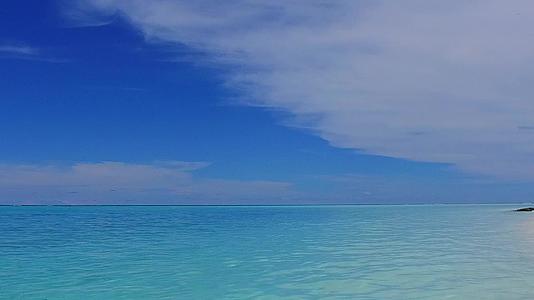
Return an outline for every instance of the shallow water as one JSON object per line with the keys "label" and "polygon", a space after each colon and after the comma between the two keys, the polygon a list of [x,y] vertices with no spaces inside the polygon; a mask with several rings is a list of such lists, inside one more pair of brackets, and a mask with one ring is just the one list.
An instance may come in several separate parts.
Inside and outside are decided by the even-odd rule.
{"label": "shallow water", "polygon": [[534,213],[516,213],[509,211],[517,206],[491,205],[431,205],[425,206],[390,206],[210,207],[186,206],[156,207],[0,207],[0,299],[534,299]]}

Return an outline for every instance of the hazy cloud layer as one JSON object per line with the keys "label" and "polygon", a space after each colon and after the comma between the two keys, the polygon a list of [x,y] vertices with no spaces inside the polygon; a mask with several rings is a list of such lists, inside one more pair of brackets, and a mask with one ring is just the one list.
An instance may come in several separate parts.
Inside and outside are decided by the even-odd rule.
{"label": "hazy cloud layer", "polygon": [[243,93],[243,102],[290,111],[295,116],[289,125],[309,128],[336,146],[358,149],[371,153],[415,160],[451,163],[464,170],[507,178],[534,179],[534,98],[534,2],[526,0],[460,0],[444,1],[410,0],[401,1],[305,0],[270,1],[264,0],[202,1],[138,0],[81,0],[64,11],[69,15],[87,23],[101,24],[113,17],[123,16],[144,33],[149,41],[161,41],[186,45],[210,54],[210,62],[229,65],[228,84]]}
{"label": "hazy cloud layer", "polygon": [[108,203],[121,204],[170,204],[177,203],[182,204],[231,203],[257,203],[283,201],[294,194],[291,184],[282,182],[268,181],[242,181],[195,177],[193,172],[209,165],[201,162],[161,162],[153,164],[131,164],[119,162],[103,162],[99,163],[80,163],[66,166],[54,165],[0,165],[0,204],[104,204]]}
{"label": "hazy cloud layer", "polygon": [[73,164],[23,165],[5,164],[0,166],[0,205],[26,204],[75,205],[116,204],[281,204],[354,203],[420,203],[517,202],[530,201],[534,187],[529,183],[514,184],[468,178],[453,180],[441,180],[437,178],[424,178],[405,176],[387,176],[352,174],[331,175],[327,176],[311,175],[306,186],[297,183],[261,180],[231,180],[200,176],[194,172],[208,167],[209,163],[172,161],[147,164],[138,164],[119,162],[79,163]]}

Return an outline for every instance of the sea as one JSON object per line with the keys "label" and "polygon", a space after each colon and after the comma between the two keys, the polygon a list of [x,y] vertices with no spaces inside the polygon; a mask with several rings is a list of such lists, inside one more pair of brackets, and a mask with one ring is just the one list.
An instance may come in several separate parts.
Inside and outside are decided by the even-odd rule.
{"label": "sea", "polygon": [[512,211],[522,205],[341,205],[335,206],[6,206],[0,207],[0,299],[106,299],[431,299],[534,299],[534,213],[521,213]]}

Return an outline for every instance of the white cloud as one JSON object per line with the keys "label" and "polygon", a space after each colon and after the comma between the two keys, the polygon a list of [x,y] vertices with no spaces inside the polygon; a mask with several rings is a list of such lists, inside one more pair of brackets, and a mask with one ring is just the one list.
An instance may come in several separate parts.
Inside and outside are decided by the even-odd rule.
{"label": "white cloud", "polygon": [[161,41],[187,45],[210,54],[210,62],[233,66],[227,77],[230,86],[241,90],[247,104],[271,107],[290,112],[295,116],[290,125],[308,128],[336,146],[359,149],[370,153],[415,160],[452,163],[464,170],[508,178],[534,179],[534,132],[524,129],[534,126],[534,38],[534,2],[526,0],[460,0],[444,1],[410,0],[401,1],[305,0],[269,1],[265,0],[203,1],[137,0],[83,0],[78,3],[77,17],[122,15],[143,32],[149,41]]}
{"label": "white cloud", "polygon": [[244,181],[197,177],[191,172],[207,167],[207,162],[160,162],[153,164],[133,164],[118,162],[102,162],[100,163],[79,163],[65,166],[55,165],[0,165],[0,204],[104,204],[108,203],[121,204],[147,204],[156,203],[160,204],[185,203],[195,204],[218,203],[271,203],[282,202],[295,195],[290,183],[271,181]]}
{"label": "white cloud", "polygon": [[47,52],[40,48],[34,47],[19,43],[7,43],[3,44],[0,44],[0,59],[11,59],[24,60],[45,62],[54,63],[64,63],[69,61],[65,59],[59,59],[48,55],[42,52]]}
{"label": "white cloud", "polygon": [[26,46],[4,45],[0,45],[0,53],[6,54],[25,55],[33,56],[39,54],[39,53],[38,49]]}

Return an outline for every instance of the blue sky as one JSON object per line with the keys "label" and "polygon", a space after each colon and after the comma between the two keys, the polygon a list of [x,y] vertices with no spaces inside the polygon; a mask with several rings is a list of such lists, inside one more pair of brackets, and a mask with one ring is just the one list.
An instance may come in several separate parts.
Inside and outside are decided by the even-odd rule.
{"label": "blue sky", "polygon": [[[508,38],[497,28],[496,36],[508,42],[509,48],[485,51],[494,41],[476,31],[462,35],[456,26],[468,26],[478,11],[489,13],[489,20],[518,26],[531,21],[518,18],[514,10],[504,12],[497,2],[462,4],[454,2],[442,11],[410,0],[401,8],[380,2],[340,1],[326,7],[319,1],[296,1],[274,6],[265,1],[233,1],[223,4],[208,0],[192,4],[185,1],[7,1],[0,7],[0,131],[0,202],[6,204],[213,204],[519,202],[532,200],[534,134],[529,130],[534,123],[531,89],[526,84],[533,60],[527,49],[533,45],[515,42],[528,30]],[[516,10],[529,14],[533,6],[518,0]],[[421,30],[418,22],[426,22],[443,35]],[[484,72],[505,72],[505,79],[492,75],[484,76]],[[406,19],[415,20],[403,28],[393,25]],[[444,50],[442,45],[453,42],[461,46]],[[503,64],[493,63],[497,56]]]}

